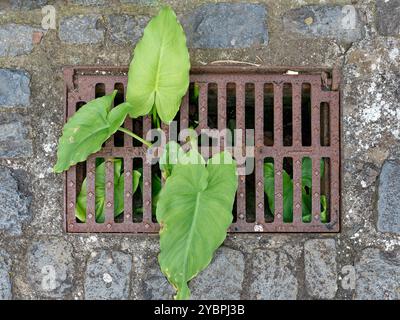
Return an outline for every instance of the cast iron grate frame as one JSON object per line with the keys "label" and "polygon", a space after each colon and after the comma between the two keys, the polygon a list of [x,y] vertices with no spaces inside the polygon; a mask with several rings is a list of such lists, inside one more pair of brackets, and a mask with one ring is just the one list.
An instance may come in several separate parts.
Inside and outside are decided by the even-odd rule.
{"label": "cast iron grate frame", "polygon": [[[216,84],[218,89],[218,129],[226,129],[226,92],[227,84],[236,83],[236,128],[245,130],[245,86],[250,83],[254,84],[255,172],[255,221],[246,221],[246,176],[238,176],[239,185],[236,198],[236,219],[228,231],[233,232],[338,232],[340,227],[340,98],[339,86],[340,78],[338,69],[329,70],[324,68],[264,68],[229,66],[209,66],[191,68],[191,81],[199,85],[199,103],[197,132],[208,127],[207,90],[208,84]],[[151,181],[152,167],[145,162],[146,147],[132,145],[132,138],[124,134],[124,147],[114,147],[111,138],[101,150],[86,161],[88,203],[86,223],[77,222],[75,216],[75,205],[79,181],[76,165],[65,173],[64,197],[65,201],[65,231],[76,233],[156,233],[160,229],[152,217]],[[113,192],[113,166],[107,162],[106,169],[106,206],[104,223],[97,223],[94,218],[95,198],[94,193],[95,159],[108,157],[123,158],[125,175],[132,171],[132,158],[142,159],[143,167],[143,216],[141,222],[133,222],[132,217],[132,184],[129,179],[125,179],[124,199],[124,221],[114,221]],[[107,93],[115,89],[115,84],[122,84],[126,93],[127,77],[127,67],[118,67],[83,66],[64,68],[65,89],[65,120],[74,113],[79,102],[95,99],[95,84],[103,84]],[[292,98],[293,142],[291,146],[284,146],[282,139],[274,139],[274,146],[264,145],[264,84],[273,84],[274,137],[282,136],[283,84],[291,84]],[[302,222],[301,193],[301,159],[309,156],[312,160],[312,173],[312,220],[308,223]],[[289,223],[283,221],[282,181],[283,158],[293,158],[293,221]],[[273,158],[275,175],[275,215],[273,221],[266,222],[265,213],[263,168],[264,158]],[[302,146],[300,137],[301,133],[301,89],[303,84],[310,84],[311,90],[312,146]],[[328,223],[321,223],[320,218],[320,193],[321,185],[319,162],[321,158],[329,158],[330,168],[329,190],[330,218]],[[328,146],[322,146],[320,140],[320,110],[322,102],[329,105],[329,128],[330,142]],[[189,99],[188,94],[183,99],[180,111],[180,128],[187,128],[189,124]],[[151,121],[149,117],[143,117],[143,133],[151,128]],[[125,127],[132,130],[132,122],[126,120]],[[287,70],[294,70],[299,74],[287,74]]]}

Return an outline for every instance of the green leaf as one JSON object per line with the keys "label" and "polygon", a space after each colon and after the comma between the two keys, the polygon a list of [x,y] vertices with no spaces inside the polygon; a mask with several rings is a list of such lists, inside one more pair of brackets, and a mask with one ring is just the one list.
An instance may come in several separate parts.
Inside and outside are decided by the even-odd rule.
{"label": "green leaf", "polygon": [[[177,289],[176,299],[187,299],[191,296],[187,283],[193,278],[211,262],[214,252],[223,242],[227,234],[227,230],[233,219],[232,208],[237,187],[236,164],[229,153],[223,152],[210,159],[207,166],[203,164],[177,164],[174,168],[171,175],[167,180],[160,196],[157,208],[157,221],[161,224],[160,235],[160,248],[159,261],[162,271],[166,276],[171,284]],[[219,161],[226,164],[214,164]]]}
{"label": "green leaf", "polygon": [[283,221],[286,222],[292,222],[293,220],[293,181],[285,170],[282,170],[283,174]]}
{"label": "green leaf", "polygon": [[[310,192],[308,195],[303,189],[302,196],[303,214],[302,218],[303,222],[307,223],[311,222],[312,218],[311,212],[312,208],[312,201]],[[328,221],[327,208],[327,200],[325,195],[321,195],[320,199],[321,207],[321,211],[320,215],[322,224],[323,223],[327,223]]]}
{"label": "green leaf", "polygon": [[264,166],[264,192],[266,193],[270,210],[273,215],[274,215],[274,169],[274,164],[272,163],[265,163]]}
{"label": "green leaf", "polygon": [[[124,176],[121,171],[121,174],[118,181],[118,182],[115,186],[114,200],[114,204],[115,216],[116,217],[124,211]],[[141,173],[137,170],[133,170],[132,175],[132,194],[134,194],[139,186],[139,182],[141,178]]]}
{"label": "green leaf", "polygon": [[164,178],[168,178],[170,176],[175,165],[179,163],[184,164],[205,164],[204,158],[198,153],[197,148],[197,139],[195,143],[191,143],[192,147],[189,151],[185,153],[181,146],[175,141],[171,141],[166,144],[165,149],[161,157],[159,162],[161,171]]}
{"label": "green leaf", "polygon": [[327,223],[328,221],[327,204],[327,199],[325,195],[321,195],[321,206],[322,208],[320,216],[321,216],[321,222],[323,223]]}
{"label": "green leaf", "polygon": [[126,117],[131,106],[128,102],[125,102],[112,109],[108,116],[108,121],[110,125],[110,127],[109,131],[115,133],[122,124],[123,124]]}
{"label": "green leaf", "polygon": [[[303,158],[302,167],[302,183],[303,187],[302,194],[302,218],[303,222],[311,222],[311,208],[312,202],[310,190],[307,191],[305,187],[311,188],[312,184],[312,163],[311,158]],[[284,209],[283,218],[284,222],[293,222],[293,181],[285,170],[283,170],[283,205]],[[271,213],[274,214],[274,165],[270,162],[264,163],[264,191],[267,195],[268,203]],[[326,198],[323,194],[321,197],[321,203],[322,207],[321,218],[323,222],[327,220],[326,215]],[[321,175],[324,175],[324,161],[321,159]]]}
{"label": "green leaf", "polygon": [[159,166],[164,178],[168,178],[171,175],[174,165],[176,165],[181,157],[183,157],[185,153],[181,147],[178,143],[174,141],[171,141],[166,144],[165,149],[159,161]]}
{"label": "green leaf", "polygon": [[189,85],[189,76],[190,64],[189,53],[186,44],[186,39],[184,31],[172,9],[168,7],[164,7],[156,17],[151,20],[145,29],[143,37],[136,46],[133,59],[130,65],[128,76],[127,101],[131,104],[129,114],[133,118],[149,114],[154,105],[160,118],[163,122],[168,123],[173,120],[179,109],[182,97],[185,95]]}
{"label": "green leaf", "polygon": [[[293,184],[292,180],[285,170],[283,170],[283,221],[288,222],[292,221],[293,213]],[[275,191],[274,184],[275,186],[274,177],[274,164],[269,162],[264,164],[264,192],[266,193],[271,213],[274,215],[274,199]]]}
{"label": "green leaf", "polygon": [[[105,209],[104,205],[105,201],[105,161],[99,163],[96,168],[95,181],[95,220],[99,223],[103,223],[105,219]],[[124,210],[124,176],[122,173],[122,159],[113,159],[114,165],[114,217],[118,217]],[[87,182],[85,178],[82,184],[81,190],[77,198],[77,201],[75,213],[76,217],[82,222],[86,221],[87,191]],[[133,193],[136,192],[141,174],[138,171],[134,170],[132,175],[133,181]]]}
{"label": "green leaf", "polygon": [[[303,188],[306,187],[311,188],[312,186],[312,162],[311,158],[307,157],[304,157],[302,161],[302,184]],[[321,159],[320,164],[320,176],[323,177],[324,175],[324,163],[323,159]]]}
{"label": "green leaf", "polygon": [[55,172],[60,173],[79,162],[85,161],[88,156],[100,150],[103,144],[110,136],[116,132],[118,128],[123,122],[126,116],[128,109],[128,105],[123,104],[111,110],[112,104],[117,91],[112,92],[114,93],[92,100],[83,106],[68,120],[63,129],[63,133],[59,141],[57,156],[57,162],[54,168]]}
{"label": "green leaf", "polygon": [[193,93],[190,97],[191,100],[190,101],[191,104],[197,104],[198,102],[198,100],[200,92],[199,85],[196,83],[194,83],[193,86]]}
{"label": "green leaf", "polygon": [[312,203],[311,194],[307,194],[304,188],[302,191],[302,220],[304,223],[308,223],[311,222],[311,215]]}

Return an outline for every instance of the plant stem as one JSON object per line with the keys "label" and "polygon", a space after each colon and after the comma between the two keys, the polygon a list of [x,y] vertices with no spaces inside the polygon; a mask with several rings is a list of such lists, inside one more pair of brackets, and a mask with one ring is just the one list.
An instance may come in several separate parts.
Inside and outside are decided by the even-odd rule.
{"label": "plant stem", "polygon": [[118,128],[119,129],[117,130],[125,133],[137,140],[149,147],[153,146],[152,145],[152,143],[143,139],[139,136],[127,129],[122,127]]}

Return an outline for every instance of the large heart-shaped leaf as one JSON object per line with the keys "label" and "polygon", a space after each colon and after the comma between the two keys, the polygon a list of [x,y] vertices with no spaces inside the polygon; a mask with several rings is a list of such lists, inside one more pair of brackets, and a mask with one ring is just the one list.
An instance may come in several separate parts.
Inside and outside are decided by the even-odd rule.
{"label": "large heart-shaped leaf", "polygon": [[173,120],[179,109],[182,97],[185,95],[189,85],[189,76],[190,64],[189,53],[186,44],[186,39],[185,34],[172,9],[168,7],[164,7],[156,17],[151,20],[145,29],[143,37],[136,46],[133,59],[130,65],[128,76],[127,101],[132,106],[129,112],[132,118],[136,118],[140,116],[149,114],[154,107],[163,122],[168,123]]}
{"label": "large heart-shaped leaf", "polygon": [[191,296],[187,283],[201,271],[211,262],[214,252],[223,242],[226,236],[228,228],[232,221],[232,209],[237,186],[236,165],[229,153],[224,152],[216,155],[208,161],[207,167],[203,164],[176,164],[173,169],[161,192],[157,207],[157,220],[160,224],[160,248],[159,261],[162,271],[167,277],[169,281],[177,290],[176,299],[187,299]]}
{"label": "large heart-shaped leaf", "polygon": [[86,160],[88,156],[100,150],[104,142],[113,134],[114,134],[124,121],[128,111],[129,105],[125,103],[111,109],[117,91],[112,92],[114,93],[92,100],[83,106],[68,120],[63,129],[63,133],[59,141],[57,156],[57,162],[54,168],[55,172],[59,173],[66,170],[77,163]]}
{"label": "large heart-shaped leaf", "polygon": [[161,156],[159,162],[160,169],[164,178],[168,178],[170,176],[175,165],[179,163],[184,164],[205,164],[205,160],[192,144],[192,148],[188,152],[184,152],[183,148],[175,141],[171,141],[167,143]]}
{"label": "large heart-shaped leaf", "polygon": [[[103,161],[97,162],[95,178],[95,218],[97,223],[103,223],[105,219],[105,209],[104,205],[106,196],[105,191],[105,162]],[[122,169],[122,159],[114,159],[114,217],[118,217],[124,210],[124,177]],[[85,178],[82,184],[81,190],[77,198],[75,213],[76,217],[82,222],[86,222],[87,192],[87,182]],[[133,186],[132,190],[134,194],[137,189],[141,175],[139,171],[134,170],[132,176],[133,182]]]}

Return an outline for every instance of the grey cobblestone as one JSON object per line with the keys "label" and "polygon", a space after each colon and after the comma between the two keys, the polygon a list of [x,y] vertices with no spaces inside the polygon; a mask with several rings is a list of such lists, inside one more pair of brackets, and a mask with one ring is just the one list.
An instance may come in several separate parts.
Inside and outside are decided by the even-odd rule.
{"label": "grey cobblestone", "polygon": [[323,37],[336,39],[345,42],[353,42],[362,39],[364,36],[363,24],[356,9],[348,9],[342,6],[336,5],[314,5],[310,6],[306,6],[296,9],[292,9],[283,16],[284,29],[287,31],[294,32],[305,37]]}
{"label": "grey cobblestone", "polygon": [[[158,264],[157,259],[151,259],[147,264],[146,268],[146,272],[142,281],[142,293],[138,293],[143,299],[156,300],[169,300],[173,298],[175,291],[166,278],[162,273]],[[133,281],[138,281],[137,279],[133,279]]]}
{"label": "grey cobblestone", "polygon": [[376,0],[377,14],[377,29],[379,33],[384,36],[400,36],[400,1],[396,0]]}
{"label": "grey cobblestone", "polygon": [[28,107],[30,104],[30,76],[26,71],[20,70],[4,69],[0,69],[0,108],[15,107]]}
{"label": "grey cobblestone", "polygon": [[181,19],[187,35],[188,46],[195,48],[242,48],[267,44],[268,40],[268,34],[266,21],[267,17],[267,13],[266,9],[263,5],[240,3],[236,4],[228,3],[220,3],[216,4],[206,4],[196,9],[192,14]]}
{"label": "grey cobblestone", "polygon": [[31,26],[26,25],[22,25],[11,23],[10,24],[0,25],[0,56],[18,56],[30,53],[33,49],[33,33],[40,30]]}
{"label": "grey cobblestone", "polygon": [[102,6],[106,5],[109,1],[105,0],[69,0],[69,3],[78,5],[93,6]]}
{"label": "grey cobblestone", "polygon": [[27,254],[27,261],[26,266],[28,283],[32,289],[35,296],[49,298],[66,298],[71,292],[73,286],[74,274],[74,261],[72,245],[61,239],[55,239],[48,240],[39,240],[32,243],[28,249]]}
{"label": "grey cobblestone", "polygon": [[14,113],[4,113],[0,112],[0,158],[15,158],[30,157],[33,151],[32,148],[32,141],[29,136],[29,122],[27,117]]}
{"label": "grey cobblestone", "polygon": [[189,286],[192,292],[192,299],[207,300],[219,300],[240,299],[245,266],[244,255],[239,251],[224,247],[222,247],[217,251],[213,260],[208,267],[204,270],[195,278],[190,282]]}
{"label": "grey cobblestone", "polygon": [[128,4],[145,5],[154,5],[158,3],[158,0],[121,0],[119,1],[123,4]]}
{"label": "grey cobblestone", "polygon": [[40,8],[44,6],[48,3],[48,0],[9,0],[12,8],[15,9],[21,9],[25,10],[30,9],[36,9]]}
{"label": "grey cobblestone", "polygon": [[4,250],[0,249],[0,300],[10,300],[12,297],[12,287],[11,280],[10,276],[11,268],[10,256]]}
{"label": "grey cobblestone", "polygon": [[130,255],[116,251],[102,251],[95,254],[95,256],[90,258],[87,266],[85,284],[85,299],[95,300],[128,299],[129,292],[130,274],[132,266],[132,258]]}
{"label": "grey cobblestone", "polygon": [[104,28],[101,24],[101,16],[96,14],[91,14],[89,15],[82,15],[66,17],[62,18],[59,29],[59,37],[61,41],[66,43],[73,44],[95,44],[104,41]]}
{"label": "grey cobblestone", "polygon": [[260,300],[294,300],[297,298],[298,290],[298,282],[294,272],[295,268],[295,264],[287,254],[283,251],[276,251],[259,249],[254,251],[251,262],[252,264],[251,271],[250,298]]}
{"label": "grey cobblestone", "polygon": [[356,299],[366,300],[385,299],[389,299],[396,300],[400,299],[400,252],[393,252],[389,253],[385,252],[381,252],[377,249],[369,248],[362,251],[359,261],[355,264],[356,270]]}
{"label": "grey cobblestone", "polygon": [[110,26],[110,33],[111,41],[117,44],[126,44],[133,45],[139,40],[143,33],[143,31],[149,20],[148,17],[139,16],[135,17],[126,15],[111,15],[108,17]]}
{"label": "grey cobblestone", "polygon": [[336,253],[336,245],[334,239],[316,239],[312,240],[308,240],[304,246],[304,257],[305,269],[306,287],[309,294],[315,298],[324,299],[332,299],[336,295],[337,287],[337,276]]}
{"label": "grey cobblestone", "polygon": [[399,196],[400,190],[400,164],[395,161],[388,161],[384,163],[379,179],[378,206],[378,230],[382,232],[388,232],[400,234],[400,200]]}
{"label": "grey cobblestone", "polygon": [[13,175],[11,170],[5,167],[0,166],[0,231],[5,232],[11,235],[20,235],[22,232],[22,225],[29,220],[31,216],[29,208],[31,201],[31,197],[21,193],[18,182]]}

